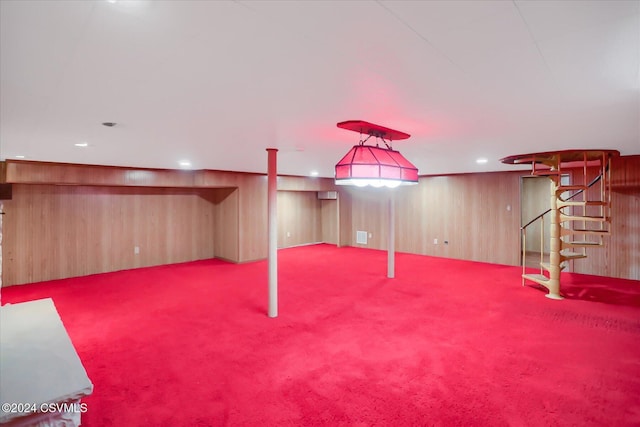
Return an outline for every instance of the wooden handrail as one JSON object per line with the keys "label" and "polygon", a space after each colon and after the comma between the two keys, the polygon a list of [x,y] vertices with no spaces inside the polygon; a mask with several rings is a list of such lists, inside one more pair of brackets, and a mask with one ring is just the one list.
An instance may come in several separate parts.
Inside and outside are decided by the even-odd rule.
{"label": "wooden handrail", "polygon": [[[524,230],[530,225],[548,213],[552,211],[549,209],[544,212],[540,214],[523,226],[521,226],[521,230]],[[599,175],[590,182],[587,186],[588,189],[602,179],[602,173]],[[563,201],[567,201],[582,193],[585,190],[581,189],[580,189]],[[605,171],[609,169],[608,164],[607,167]]]}

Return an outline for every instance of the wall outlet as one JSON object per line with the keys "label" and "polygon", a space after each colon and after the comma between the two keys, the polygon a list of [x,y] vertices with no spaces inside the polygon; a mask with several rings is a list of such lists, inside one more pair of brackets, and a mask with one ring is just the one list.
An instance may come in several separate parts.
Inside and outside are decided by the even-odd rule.
{"label": "wall outlet", "polygon": [[438,243],[438,239],[436,238],[434,238],[433,242],[436,246]]}
{"label": "wall outlet", "polygon": [[140,253],[140,247],[138,246],[134,246],[134,254],[136,254],[136,255]]}
{"label": "wall outlet", "polygon": [[289,237],[287,238],[291,237],[291,232],[287,232],[286,235],[286,237]]}
{"label": "wall outlet", "polygon": [[368,238],[372,238],[372,233],[368,233]]}

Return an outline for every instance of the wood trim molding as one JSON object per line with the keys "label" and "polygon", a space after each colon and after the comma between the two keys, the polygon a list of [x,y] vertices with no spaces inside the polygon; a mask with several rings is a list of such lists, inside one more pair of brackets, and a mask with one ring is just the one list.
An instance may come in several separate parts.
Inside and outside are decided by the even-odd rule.
{"label": "wood trim molding", "polygon": [[[120,186],[182,188],[214,188],[237,187],[248,177],[266,180],[266,175],[257,173],[210,170],[188,170],[141,168],[63,163],[44,162],[23,160],[9,160],[0,163],[0,183],[4,182],[22,184],[84,185],[89,186]],[[333,191],[337,189],[332,179],[282,175],[278,175],[278,190],[297,191]]]}
{"label": "wood trim molding", "polygon": [[100,186],[129,186],[152,187],[195,187],[195,171],[153,169],[141,168],[128,168],[124,167],[74,164],[29,161],[7,160],[6,173],[7,182],[19,184],[46,184]]}

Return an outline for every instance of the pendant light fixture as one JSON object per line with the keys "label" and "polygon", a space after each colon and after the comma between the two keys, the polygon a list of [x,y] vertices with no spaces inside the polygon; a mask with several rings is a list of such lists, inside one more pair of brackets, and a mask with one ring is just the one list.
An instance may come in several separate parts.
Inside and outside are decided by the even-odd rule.
{"label": "pendant light fixture", "polygon": [[[391,145],[393,140],[401,140],[410,138],[409,134],[359,120],[351,120],[336,124],[340,128],[361,133],[359,144],[354,146],[335,166],[335,184],[340,185],[351,185],[395,188],[401,185],[412,185],[418,183],[418,169],[398,151],[394,150]],[[365,144],[374,136],[377,145],[369,145]]]}

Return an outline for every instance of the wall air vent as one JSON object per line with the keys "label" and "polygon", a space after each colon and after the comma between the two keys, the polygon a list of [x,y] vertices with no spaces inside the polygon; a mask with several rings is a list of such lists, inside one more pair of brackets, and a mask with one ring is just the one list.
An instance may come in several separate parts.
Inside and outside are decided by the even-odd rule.
{"label": "wall air vent", "polygon": [[358,244],[362,244],[366,245],[367,244],[368,234],[366,231],[356,231],[356,243]]}

